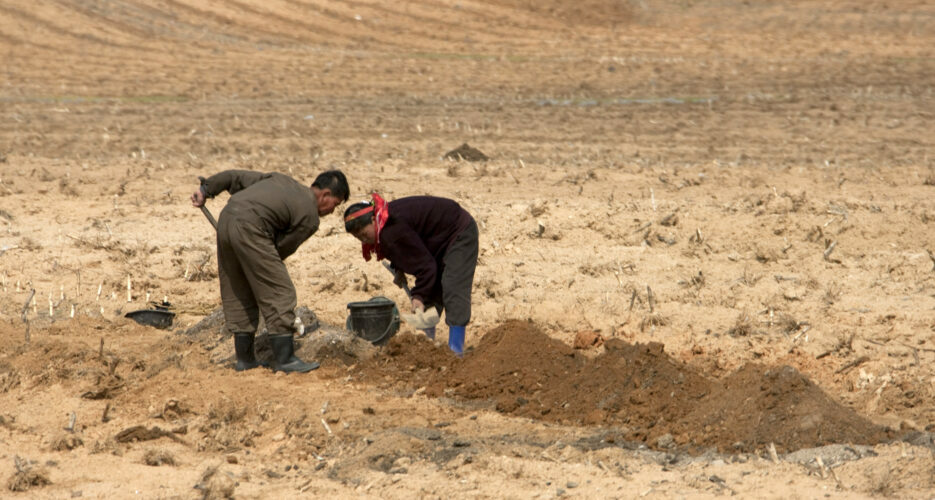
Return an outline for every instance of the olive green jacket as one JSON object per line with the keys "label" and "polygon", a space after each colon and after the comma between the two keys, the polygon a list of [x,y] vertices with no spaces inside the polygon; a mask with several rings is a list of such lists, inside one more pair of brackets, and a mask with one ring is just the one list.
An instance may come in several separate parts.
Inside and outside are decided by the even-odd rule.
{"label": "olive green jacket", "polygon": [[274,242],[280,257],[284,259],[293,254],[303,242],[315,233],[319,227],[318,202],[313,191],[292,178],[280,173],[267,173],[243,170],[227,170],[202,180],[202,188],[206,197],[211,198],[227,190],[232,195],[220,216],[234,216],[244,220],[253,222],[264,229]]}

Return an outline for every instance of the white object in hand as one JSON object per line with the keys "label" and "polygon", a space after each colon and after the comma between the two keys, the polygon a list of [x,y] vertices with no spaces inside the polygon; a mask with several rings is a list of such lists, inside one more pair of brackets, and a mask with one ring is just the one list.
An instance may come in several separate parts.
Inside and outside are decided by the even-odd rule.
{"label": "white object in hand", "polygon": [[400,317],[414,328],[422,330],[436,326],[439,322],[439,316],[437,310],[433,307],[429,307],[428,311],[422,310],[417,311],[411,314],[401,314]]}

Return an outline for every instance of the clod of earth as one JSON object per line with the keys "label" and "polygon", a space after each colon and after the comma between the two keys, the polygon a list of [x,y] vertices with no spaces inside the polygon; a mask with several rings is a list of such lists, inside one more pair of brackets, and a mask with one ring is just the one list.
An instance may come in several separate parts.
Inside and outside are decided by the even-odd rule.
{"label": "clod of earth", "polygon": [[114,437],[117,442],[124,443],[153,440],[163,437],[167,437],[177,442],[184,443],[184,441],[170,432],[155,426],[148,429],[144,426],[138,425],[123,430]]}
{"label": "clod of earth", "polygon": [[489,160],[489,157],[479,150],[465,143],[462,144],[462,145],[448,152],[444,156],[445,159],[461,160],[470,162],[485,161]]}
{"label": "clod of earth", "polygon": [[600,347],[604,344],[604,338],[598,332],[592,331],[579,331],[575,336],[573,347],[576,349],[588,349]]}
{"label": "clod of earth", "polygon": [[202,475],[201,479],[194,487],[202,492],[202,499],[207,500],[226,499],[233,498],[234,491],[237,485],[236,481],[231,477],[230,473],[218,470],[218,467],[209,467]]}
{"label": "clod of earth", "polygon": [[144,454],[143,461],[146,465],[154,466],[169,465],[176,465],[177,463],[173,455],[169,452],[165,450],[157,450],[151,449]]}
{"label": "clod of earth", "polygon": [[50,445],[50,449],[54,451],[65,451],[74,449],[83,445],[84,443],[81,437],[77,435],[68,433],[70,434],[63,434],[55,438]]}

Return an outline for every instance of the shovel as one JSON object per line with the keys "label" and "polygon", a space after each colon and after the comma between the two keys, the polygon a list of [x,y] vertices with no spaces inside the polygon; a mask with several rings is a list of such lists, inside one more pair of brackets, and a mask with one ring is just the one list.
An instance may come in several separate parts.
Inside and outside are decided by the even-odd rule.
{"label": "shovel", "polygon": [[217,222],[216,220],[208,208],[204,205],[203,204],[200,208],[202,212],[208,220],[211,223],[215,230],[217,230]]}
{"label": "shovel", "polygon": [[[400,318],[412,326],[417,329],[426,331],[427,336],[434,339],[434,327],[438,324],[440,319],[437,311],[435,307],[431,307],[426,310],[421,310],[411,314],[400,314]],[[406,282],[399,285],[405,292],[407,296],[411,301],[411,290]],[[386,261],[382,261],[385,268],[395,276],[396,274],[390,263]]]}

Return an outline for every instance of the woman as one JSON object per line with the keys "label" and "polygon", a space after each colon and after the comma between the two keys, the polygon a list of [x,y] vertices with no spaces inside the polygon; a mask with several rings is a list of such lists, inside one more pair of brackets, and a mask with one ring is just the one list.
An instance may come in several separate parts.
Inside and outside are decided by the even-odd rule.
{"label": "woman", "polygon": [[[446,323],[449,327],[449,347],[458,357],[463,355],[465,332],[471,313],[471,292],[478,254],[478,231],[476,223],[469,213],[453,200],[430,196],[415,196],[402,198],[388,203],[374,192],[371,202],[352,204],[344,213],[346,230],[362,242],[363,257],[369,261],[374,253],[378,260],[388,259],[397,275],[397,284],[405,283],[404,273],[415,275],[415,284],[411,290],[410,297],[413,310],[419,312],[428,307],[433,307],[440,312],[444,310]],[[434,338],[434,330],[426,330],[429,336]]]}

